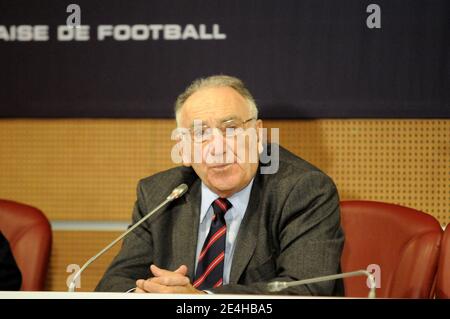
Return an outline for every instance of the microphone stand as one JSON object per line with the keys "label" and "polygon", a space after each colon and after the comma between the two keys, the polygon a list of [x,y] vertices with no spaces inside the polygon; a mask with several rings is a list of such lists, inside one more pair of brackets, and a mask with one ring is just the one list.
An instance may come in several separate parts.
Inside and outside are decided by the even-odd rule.
{"label": "microphone stand", "polygon": [[286,282],[278,281],[270,282],[267,287],[270,292],[277,292],[287,288],[296,286],[322,282],[324,281],[328,281],[345,278],[361,276],[366,276],[369,280],[370,284],[370,288],[368,298],[376,298],[376,282],[374,276],[369,272],[365,270],[358,270],[356,271],[338,274],[319,277],[314,278],[295,281]]}
{"label": "microphone stand", "polygon": [[89,265],[106,252],[118,242],[139,226],[151,216],[159,210],[168,203],[180,197],[186,192],[188,188],[186,184],[181,184],[172,191],[172,192],[164,201],[142,218],[125,232],[119,236],[108,245],[95,255],[88,260],[80,269],[74,276],[71,281],[69,287],[68,292],[74,292],[76,286],[75,281],[79,278],[81,274]]}

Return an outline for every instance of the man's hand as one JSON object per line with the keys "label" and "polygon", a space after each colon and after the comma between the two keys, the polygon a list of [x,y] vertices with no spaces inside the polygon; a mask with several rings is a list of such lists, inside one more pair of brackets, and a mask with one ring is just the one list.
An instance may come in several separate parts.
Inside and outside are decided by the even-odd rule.
{"label": "man's hand", "polygon": [[202,291],[198,290],[192,286],[189,279],[186,275],[187,271],[187,267],[184,265],[180,266],[177,270],[173,271],[174,272],[159,268],[155,265],[151,265],[150,269],[154,277],[150,278],[146,280],[140,279],[136,281],[136,293],[144,293],[148,292],[153,293],[205,293]]}

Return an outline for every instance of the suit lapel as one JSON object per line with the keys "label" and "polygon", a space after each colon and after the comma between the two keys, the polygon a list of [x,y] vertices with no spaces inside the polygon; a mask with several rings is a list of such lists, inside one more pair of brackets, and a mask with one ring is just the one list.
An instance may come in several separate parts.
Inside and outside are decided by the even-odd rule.
{"label": "suit lapel", "polygon": [[198,178],[192,185],[184,198],[185,202],[177,207],[180,211],[175,214],[174,240],[173,244],[174,250],[174,267],[176,268],[183,264],[188,267],[188,275],[192,280],[194,277],[195,263],[195,259],[197,243],[199,222],[201,194],[200,186],[201,184]]}
{"label": "suit lapel", "polygon": [[237,283],[254,252],[257,242],[259,214],[258,211],[260,201],[261,187],[261,175],[257,173],[253,184],[248,206],[247,207],[245,214],[240,226],[236,240],[235,245],[236,248],[233,256],[230,277],[230,284]]}

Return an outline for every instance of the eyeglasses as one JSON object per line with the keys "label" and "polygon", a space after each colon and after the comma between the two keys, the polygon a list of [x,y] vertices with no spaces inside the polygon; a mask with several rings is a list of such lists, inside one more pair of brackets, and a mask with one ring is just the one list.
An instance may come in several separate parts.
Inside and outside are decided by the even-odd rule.
{"label": "eyeglasses", "polygon": [[[221,133],[223,137],[228,138],[232,138],[242,133],[246,124],[251,121],[257,118],[251,118],[244,121],[237,119],[232,119],[224,121],[218,125],[219,126],[215,128]],[[195,125],[192,128],[188,129],[194,142],[205,142],[211,140],[213,133],[213,128],[206,125]]]}

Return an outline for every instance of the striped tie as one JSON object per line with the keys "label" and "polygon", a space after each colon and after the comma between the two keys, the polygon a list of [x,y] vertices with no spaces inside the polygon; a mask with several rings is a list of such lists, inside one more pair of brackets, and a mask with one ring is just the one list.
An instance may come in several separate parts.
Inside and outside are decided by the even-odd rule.
{"label": "striped tie", "polygon": [[214,213],[209,233],[205,241],[201,252],[198,258],[198,262],[195,279],[193,286],[196,288],[203,290],[221,286],[223,283],[224,256],[225,252],[226,230],[227,226],[224,217],[225,213],[232,207],[231,203],[225,198],[219,198],[214,201],[212,205]]}

